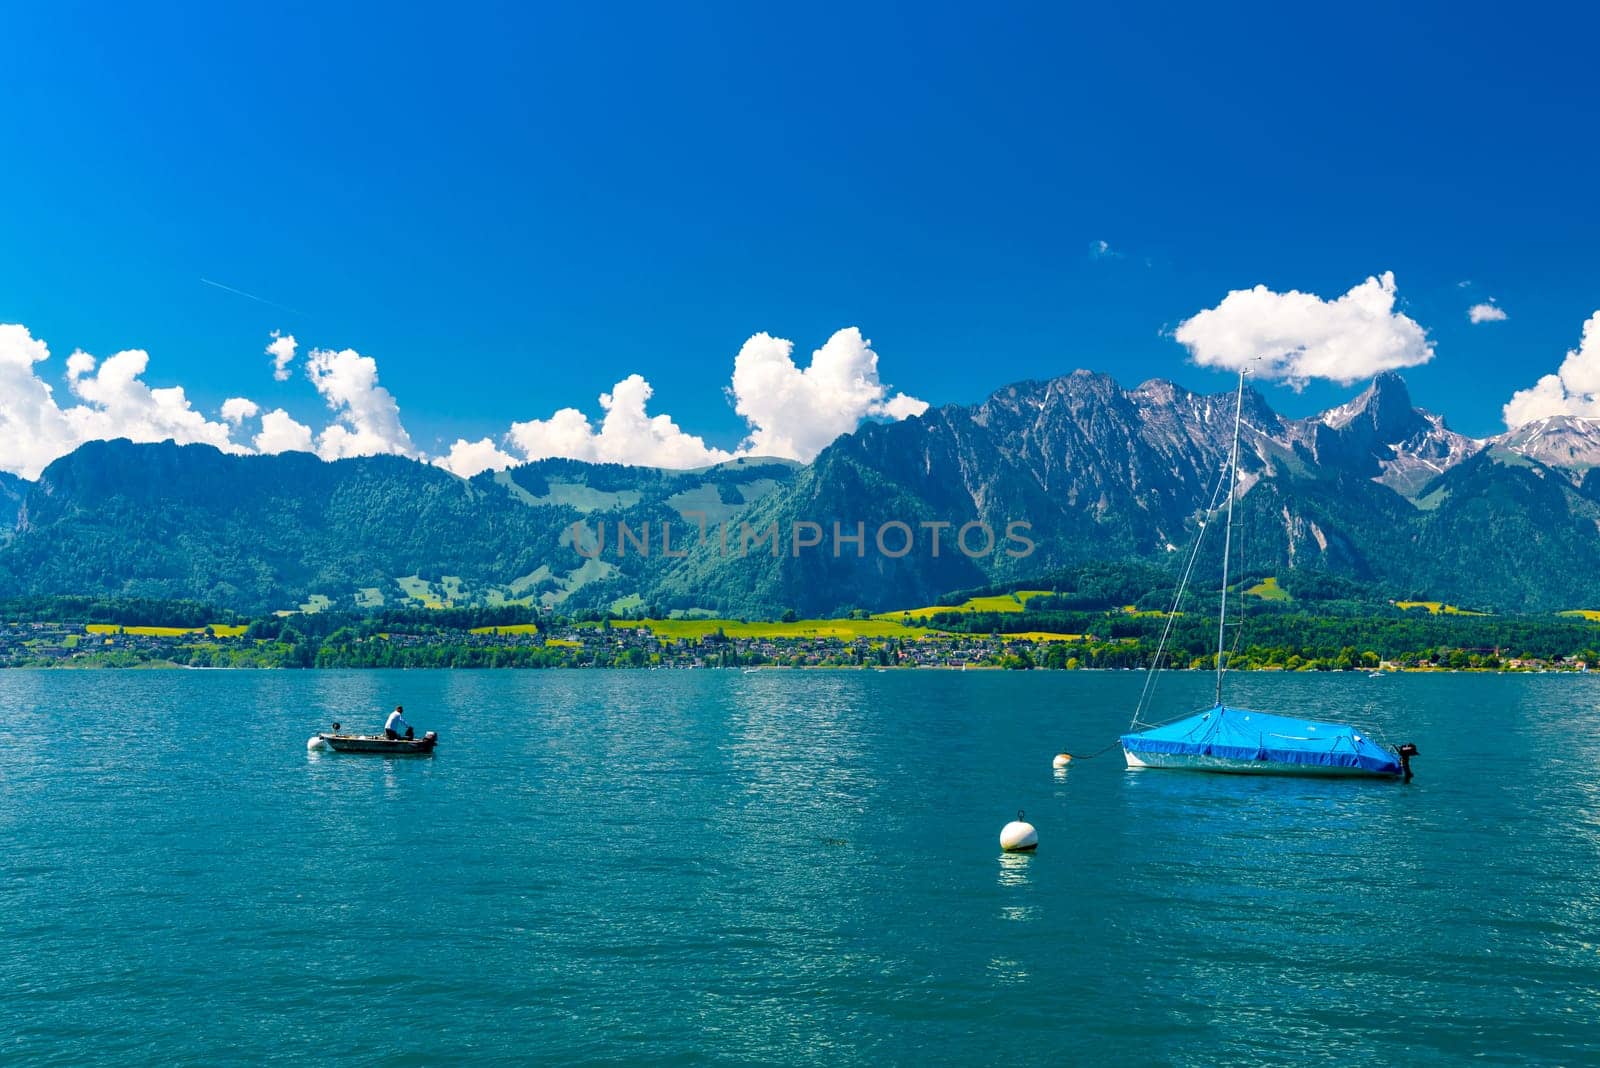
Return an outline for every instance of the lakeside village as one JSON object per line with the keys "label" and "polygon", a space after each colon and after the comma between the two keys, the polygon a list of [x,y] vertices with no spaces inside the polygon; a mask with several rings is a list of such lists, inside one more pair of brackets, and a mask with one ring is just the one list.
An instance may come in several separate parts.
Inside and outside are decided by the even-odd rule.
{"label": "lakeside village", "polygon": [[[880,616],[833,620],[786,620],[769,623],[717,620],[544,619],[536,623],[465,625],[476,621],[320,618],[308,615],[241,623],[164,626],[118,623],[0,622],[0,667],[47,668],[779,668],[1088,670],[1147,668],[1154,654],[1154,639],[1133,635],[1028,631],[932,629],[940,618],[896,621]],[[1329,671],[1441,671],[1586,672],[1596,657],[1597,628],[1562,626],[1569,652],[1552,652],[1549,640],[1518,650],[1438,644],[1398,655],[1352,644],[1285,643],[1241,649],[1229,661],[1234,670]],[[1173,666],[1212,670],[1214,657],[1180,652]],[[978,622],[969,616],[946,619],[952,625]]]}
{"label": "lakeside village", "polygon": [[721,629],[676,637],[660,635],[644,624],[615,623],[525,626],[428,633],[381,632],[368,635],[336,632],[319,641],[290,633],[283,638],[248,637],[243,627],[176,628],[101,624],[9,623],[0,626],[0,667],[193,667],[668,668],[801,667],[1078,668],[1095,655],[1066,641],[1002,635],[868,636],[809,634],[730,637]]}

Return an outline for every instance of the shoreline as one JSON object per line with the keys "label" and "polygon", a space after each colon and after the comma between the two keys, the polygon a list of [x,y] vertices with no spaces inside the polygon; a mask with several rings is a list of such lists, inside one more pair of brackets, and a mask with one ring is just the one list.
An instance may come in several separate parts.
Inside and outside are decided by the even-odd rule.
{"label": "shoreline", "polygon": [[[41,664],[0,665],[0,671],[75,672],[177,671],[200,672],[401,671],[457,671],[523,673],[540,671],[699,672],[731,673],[838,672],[844,673],[971,672],[1024,674],[1145,673],[1146,668],[1077,667],[1071,668],[1015,668],[997,664],[954,665],[950,664],[851,665],[829,664],[780,665],[771,664],[715,666],[583,664],[569,663],[534,666],[448,665],[316,665],[251,664],[220,666],[200,666],[167,661],[132,664],[86,663],[79,661],[58,661]],[[1448,674],[1526,676],[1546,675],[1585,676],[1595,673],[1574,668],[1485,668],[1395,667],[1382,670],[1379,677]],[[1372,670],[1260,667],[1227,669],[1229,674],[1325,675],[1373,678]],[[1166,668],[1166,673],[1206,675],[1215,674],[1212,668]]]}

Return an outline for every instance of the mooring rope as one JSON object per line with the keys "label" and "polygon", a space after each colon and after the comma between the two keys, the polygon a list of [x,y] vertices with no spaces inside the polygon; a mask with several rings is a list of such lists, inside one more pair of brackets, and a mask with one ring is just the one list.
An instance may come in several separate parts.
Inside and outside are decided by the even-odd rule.
{"label": "mooring rope", "polygon": [[1092,753],[1084,755],[1075,754],[1065,750],[1061,751],[1070,758],[1073,762],[1092,759],[1120,746],[1121,742],[1120,739]]}

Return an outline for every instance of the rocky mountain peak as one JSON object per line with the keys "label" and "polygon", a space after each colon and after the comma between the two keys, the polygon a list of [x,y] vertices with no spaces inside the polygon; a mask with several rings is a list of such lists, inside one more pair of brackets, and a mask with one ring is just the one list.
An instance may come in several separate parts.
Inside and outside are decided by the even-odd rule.
{"label": "rocky mountain peak", "polygon": [[1377,375],[1363,392],[1348,402],[1300,423],[1294,436],[1319,463],[1359,472],[1410,497],[1436,476],[1480,450],[1483,443],[1450,430],[1441,417],[1414,406],[1407,385],[1399,375],[1388,370]]}
{"label": "rocky mountain peak", "polygon": [[1373,440],[1385,443],[1400,442],[1427,430],[1429,423],[1427,415],[1414,407],[1406,383],[1396,372],[1386,371],[1376,376],[1365,390],[1351,401],[1323,413],[1320,419],[1325,425],[1338,430],[1357,428],[1369,431]]}
{"label": "rocky mountain peak", "polygon": [[1600,466],[1600,420],[1567,415],[1557,415],[1538,420],[1513,429],[1492,440],[1493,447],[1546,465],[1571,471],[1583,471]]}

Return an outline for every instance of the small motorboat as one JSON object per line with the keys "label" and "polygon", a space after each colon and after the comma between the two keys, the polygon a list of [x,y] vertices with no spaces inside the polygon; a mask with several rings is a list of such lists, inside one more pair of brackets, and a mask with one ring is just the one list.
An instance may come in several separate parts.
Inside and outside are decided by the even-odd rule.
{"label": "small motorboat", "polygon": [[437,743],[437,733],[429,730],[419,738],[389,738],[381,734],[369,735],[341,733],[341,724],[335,723],[331,732],[321,732],[311,738],[308,748],[329,748],[337,752],[397,755],[432,755]]}

